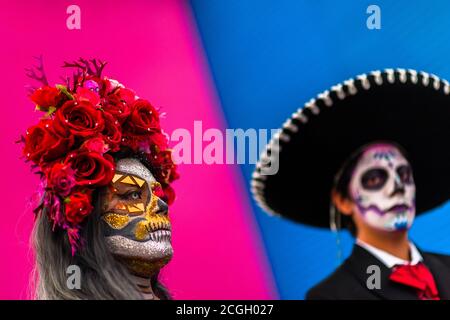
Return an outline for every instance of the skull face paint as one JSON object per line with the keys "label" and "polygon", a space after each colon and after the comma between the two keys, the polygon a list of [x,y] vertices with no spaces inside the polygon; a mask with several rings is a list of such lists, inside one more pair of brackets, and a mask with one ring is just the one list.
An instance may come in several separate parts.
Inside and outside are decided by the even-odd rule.
{"label": "skull face paint", "polygon": [[171,242],[171,225],[168,216],[168,206],[160,197],[161,187],[155,179],[148,168],[143,165],[139,160],[132,158],[120,159],[116,164],[116,173],[104,196],[102,221],[106,224],[105,235],[107,243],[113,255],[124,262],[133,273],[144,276],[152,275],[170,261],[173,253]]}
{"label": "skull face paint", "polygon": [[375,228],[386,231],[398,231],[410,229],[415,216],[415,185],[410,164],[395,146],[388,144],[374,144],[366,149],[359,160],[353,172],[350,182],[349,191],[356,205],[356,213],[361,215],[364,221],[369,225]]}

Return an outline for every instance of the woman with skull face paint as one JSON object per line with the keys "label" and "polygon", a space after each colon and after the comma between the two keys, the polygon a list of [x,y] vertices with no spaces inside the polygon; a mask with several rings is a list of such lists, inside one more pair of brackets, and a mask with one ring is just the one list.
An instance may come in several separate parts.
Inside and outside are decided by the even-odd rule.
{"label": "woman with skull face paint", "polygon": [[[344,226],[357,238],[352,254],[335,272],[308,292],[307,299],[450,299],[450,256],[422,252],[408,239],[408,232],[416,216],[445,203],[450,198],[450,153],[447,140],[450,135],[450,85],[434,75],[412,70],[388,69],[358,76],[323,92],[300,109],[285,123],[279,134],[272,139],[256,168],[252,183],[252,190],[256,200],[267,211],[307,225],[332,229],[338,232]],[[379,267],[380,281],[371,286],[368,270]],[[279,169],[275,174],[267,174],[267,168],[277,162]]]}
{"label": "woman with skull face paint", "polygon": [[[36,209],[36,220],[33,235],[36,259],[36,299],[168,299],[169,295],[158,279],[159,270],[168,263],[172,257],[171,226],[168,216],[168,206],[175,198],[170,183],[178,177],[165,136],[161,130],[158,111],[147,101],[136,96],[135,92],[114,81],[101,75],[105,63],[95,60],[80,60],[73,63],[66,63],[64,67],[75,68],[74,78],[65,85],[49,86],[43,74],[41,78],[36,70],[30,73],[32,77],[43,81],[43,86],[33,91],[31,98],[36,104],[38,109],[46,112],[38,124],[28,129],[23,138],[24,146],[24,156],[33,163],[41,177],[43,190],[41,203]],[[67,271],[70,266],[76,266],[80,272],[79,286],[69,288]]]}

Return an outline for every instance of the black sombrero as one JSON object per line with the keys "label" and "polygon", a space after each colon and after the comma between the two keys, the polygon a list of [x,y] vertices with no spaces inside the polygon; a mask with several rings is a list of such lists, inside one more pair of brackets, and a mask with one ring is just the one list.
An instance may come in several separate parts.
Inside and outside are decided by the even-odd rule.
{"label": "black sombrero", "polygon": [[[263,209],[301,223],[321,227],[329,227],[330,195],[334,177],[348,157],[356,150],[369,143],[379,141],[388,141],[395,142],[406,150],[413,169],[417,191],[416,205],[417,215],[445,203],[450,198],[450,87],[448,82],[428,73],[402,69],[387,69],[383,71],[375,71],[343,82],[320,94],[292,115],[285,123],[282,128],[272,139],[261,156],[253,176],[251,185],[254,198]],[[272,166],[278,158],[279,170],[274,174],[266,174],[265,169]]]}

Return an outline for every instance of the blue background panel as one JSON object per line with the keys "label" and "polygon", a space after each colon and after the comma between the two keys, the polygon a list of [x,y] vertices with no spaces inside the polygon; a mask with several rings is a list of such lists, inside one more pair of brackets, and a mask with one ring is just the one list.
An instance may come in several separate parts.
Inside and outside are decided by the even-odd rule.
{"label": "blue background panel", "polygon": [[[393,67],[424,70],[445,78],[450,79],[450,1],[423,1],[309,1],[287,0],[283,1],[255,0],[191,0],[192,6],[225,114],[230,128],[278,128],[292,112],[318,93],[343,80],[372,70]],[[253,209],[260,228],[281,298],[286,299],[302,299],[309,288],[330,273],[338,264],[336,238],[331,232],[303,226],[277,218],[268,216],[254,204]],[[450,206],[449,204],[417,219],[411,233],[412,238],[423,249],[446,253],[450,253]],[[381,10],[381,30],[369,30],[366,26],[367,15],[366,10],[370,4],[377,4]],[[349,255],[353,241],[348,234],[343,234],[343,255]],[[250,181],[253,165],[243,165],[242,170],[246,181]]]}

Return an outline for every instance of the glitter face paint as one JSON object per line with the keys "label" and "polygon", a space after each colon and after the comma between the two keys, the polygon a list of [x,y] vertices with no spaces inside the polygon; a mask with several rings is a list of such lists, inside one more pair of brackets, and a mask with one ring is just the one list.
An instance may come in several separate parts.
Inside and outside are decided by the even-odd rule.
{"label": "glitter face paint", "polygon": [[409,229],[412,225],[415,215],[416,210],[415,203],[415,185],[410,164],[395,146],[387,144],[377,144],[371,146],[365,150],[357,164],[351,178],[349,189],[352,197],[356,205],[356,212],[361,215],[364,221],[369,225],[375,228],[386,231],[399,231]]}
{"label": "glitter face paint", "polygon": [[105,234],[107,244],[113,254],[128,265],[132,272],[144,276],[151,275],[169,262],[173,254],[171,243],[171,225],[168,216],[168,205],[157,196],[161,187],[155,179],[148,168],[143,165],[139,160],[132,158],[118,160],[116,167],[116,173],[110,186],[105,194],[102,219],[106,223]]}

